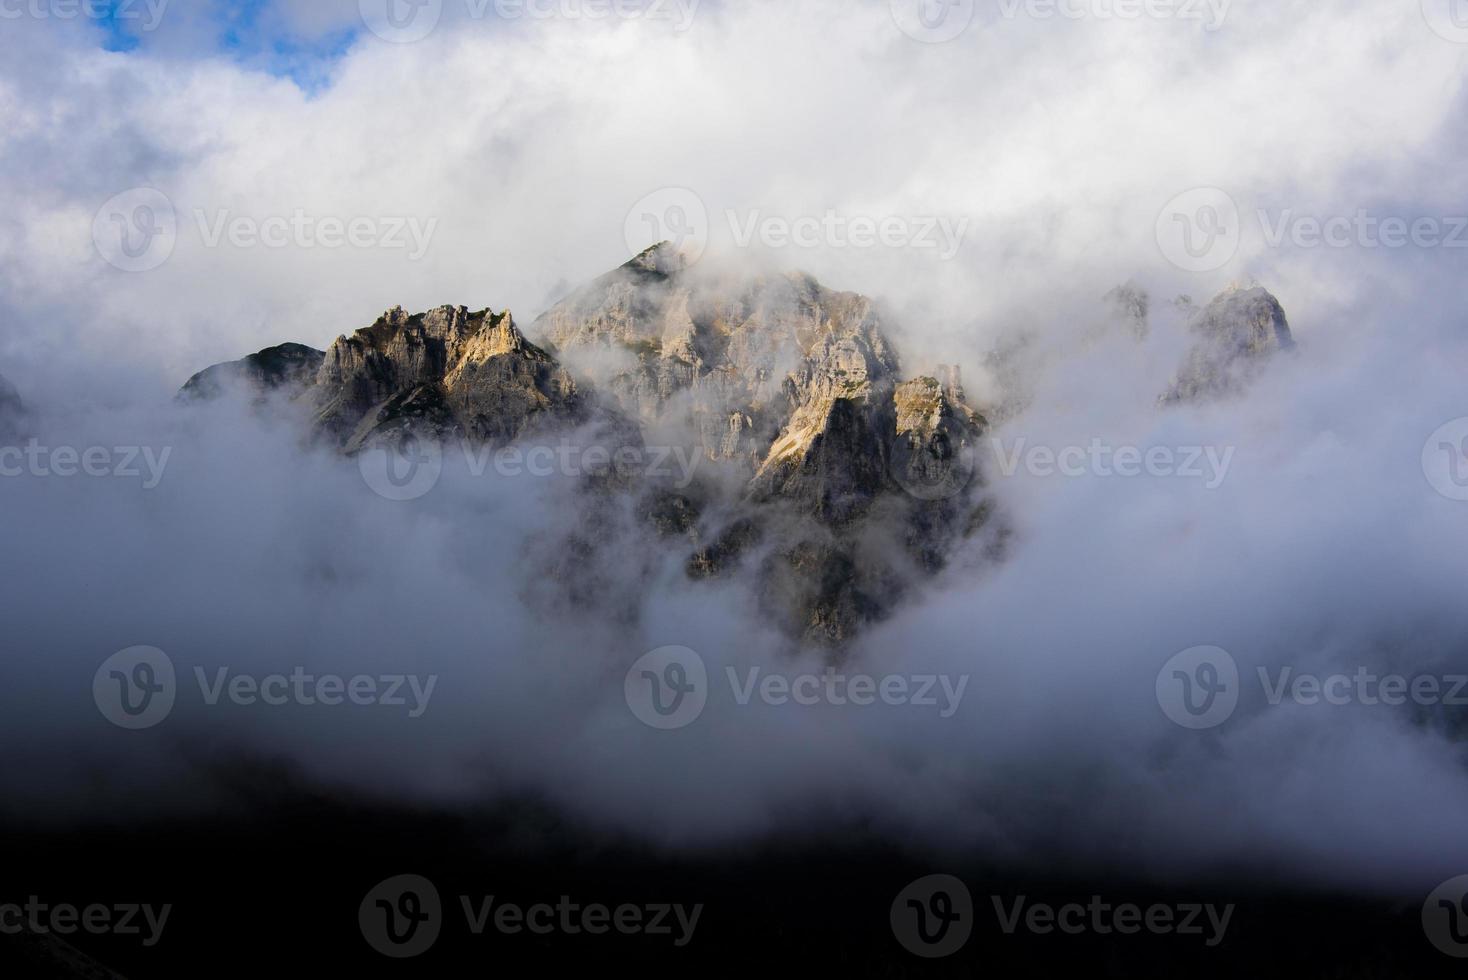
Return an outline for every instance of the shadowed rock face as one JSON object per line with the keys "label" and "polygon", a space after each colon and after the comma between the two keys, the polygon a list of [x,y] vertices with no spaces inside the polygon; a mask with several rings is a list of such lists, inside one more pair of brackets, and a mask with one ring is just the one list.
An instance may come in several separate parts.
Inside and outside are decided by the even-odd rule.
{"label": "shadowed rock face", "polygon": [[1285,312],[1279,301],[1264,288],[1231,288],[1213,299],[1206,308],[1194,316],[1190,328],[1198,339],[1185,361],[1173,386],[1161,399],[1166,404],[1234,396],[1242,393],[1275,353],[1295,348]]}
{"label": "shadowed rock face", "polygon": [[312,384],[324,357],[324,352],[299,344],[287,343],[258,352],[241,360],[212,366],[191,378],[180,391],[180,398],[206,400],[221,397],[233,390],[242,390],[264,395],[279,391],[293,397]]}
{"label": "shadowed rock face", "polygon": [[[608,446],[675,447],[716,468],[716,476],[676,488],[654,475],[587,483],[594,497],[627,496],[650,536],[689,547],[688,575],[700,580],[744,570],[757,575],[761,605],[788,634],[805,642],[839,646],[890,612],[908,584],[943,567],[955,544],[988,522],[975,453],[986,421],[966,404],[956,370],[905,381],[872,300],[827,289],[805,274],[750,276],[731,270],[690,270],[670,247],[660,245],[577,291],[536,320],[534,331],[556,354],[527,341],[509,314],[445,306],[416,316],[394,308],[370,327],[332,343],[311,375],[303,352],[286,372],[253,366],[272,352],[204,372],[185,391],[214,391],[217,375],[268,380],[310,408],[317,436],[349,453],[409,432],[496,446],[580,427]],[[585,605],[599,592],[598,550],[607,538],[596,525],[613,523],[611,503],[592,499],[560,541],[543,542],[531,561]],[[641,573],[622,568],[617,577],[630,580]]]}

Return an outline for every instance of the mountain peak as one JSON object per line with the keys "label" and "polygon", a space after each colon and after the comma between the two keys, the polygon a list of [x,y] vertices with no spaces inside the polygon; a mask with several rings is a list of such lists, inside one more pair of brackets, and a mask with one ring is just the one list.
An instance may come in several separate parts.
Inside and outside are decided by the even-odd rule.
{"label": "mountain peak", "polygon": [[1283,306],[1272,293],[1258,285],[1234,284],[1216,296],[1205,308],[1193,314],[1188,327],[1198,340],[1187,357],[1173,386],[1161,399],[1168,404],[1238,395],[1247,387],[1276,353],[1293,350],[1295,343]]}

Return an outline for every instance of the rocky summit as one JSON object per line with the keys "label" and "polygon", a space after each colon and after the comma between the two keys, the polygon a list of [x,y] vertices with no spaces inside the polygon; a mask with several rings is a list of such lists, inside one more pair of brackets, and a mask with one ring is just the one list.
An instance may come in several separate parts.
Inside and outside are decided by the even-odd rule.
{"label": "rocky summit", "polygon": [[[208,399],[240,386],[256,399],[276,395],[304,407],[315,439],[348,454],[408,435],[499,447],[593,431],[612,447],[673,450],[701,464],[682,482],[649,471],[628,479],[584,479],[589,500],[562,537],[527,558],[576,605],[612,590],[621,609],[634,604],[640,580],[656,572],[649,563],[617,562],[613,576],[597,569],[608,550],[613,500],[623,500],[650,538],[683,552],[682,568],[694,582],[733,578],[748,583],[764,618],[800,644],[839,648],[890,613],[907,592],[948,565],[964,541],[981,560],[1002,554],[1006,528],[989,497],[979,451],[989,420],[968,402],[956,367],[913,376],[904,373],[876,302],[856,293],[833,291],[803,273],[759,273],[709,262],[690,269],[676,250],[664,243],[571,293],[522,331],[510,313],[448,306],[413,315],[398,307],[322,352],[291,343],[203,372],[186,384],[183,395]],[[1171,404],[1239,392],[1273,353],[1293,344],[1279,301],[1261,288],[1229,290],[1189,317],[1196,343],[1163,401]],[[1147,338],[1147,295],[1131,284],[1105,297],[1113,316],[1139,343]],[[1024,414],[1019,402],[1006,417]]]}
{"label": "rocky summit", "polygon": [[1285,312],[1277,298],[1263,288],[1235,286],[1222,293],[1192,317],[1189,326],[1196,340],[1173,385],[1161,398],[1166,404],[1213,399],[1241,394],[1275,353],[1294,349],[1294,342]]}
{"label": "rocky summit", "polygon": [[180,393],[182,399],[210,399],[219,397],[234,389],[245,389],[260,396],[277,391],[298,394],[314,383],[324,356],[323,352],[299,344],[290,343],[260,351],[241,360],[213,366],[197,374],[186,383]]}
{"label": "rocky summit", "polygon": [[761,585],[761,601],[782,627],[808,642],[839,645],[888,612],[906,583],[942,568],[954,544],[987,523],[976,450],[987,423],[965,402],[956,369],[905,381],[874,301],[857,294],[832,291],[802,273],[760,275],[719,267],[688,269],[674,249],[661,244],[569,296],[540,317],[534,325],[571,368],[614,399],[619,410],[639,424],[649,440],[690,442],[705,459],[722,463],[741,489],[731,497],[700,485],[661,511],[698,543],[688,567],[694,577],[718,576],[751,567]]}

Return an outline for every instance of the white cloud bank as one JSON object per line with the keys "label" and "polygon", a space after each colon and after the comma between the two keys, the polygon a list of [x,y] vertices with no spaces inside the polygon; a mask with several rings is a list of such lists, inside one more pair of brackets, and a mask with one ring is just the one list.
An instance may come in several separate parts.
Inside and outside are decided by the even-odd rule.
{"label": "white cloud bank", "polygon": [[[1461,87],[1468,49],[1433,32],[1418,2],[1235,2],[1218,31],[1189,21],[1004,17],[983,3],[972,27],[946,45],[913,42],[878,3],[706,5],[685,33],[650,23],[446,21],[418,44],[358,40],[318,94],[196,50],[203,29],[182,4],[139,52],[106,54],[80,26],[21,20],[0,32],[0,362],[57,443],[174,446],[173,470],[153,493],[102,481],[0,480],[0,532],[7,543],[7,617],[8,727],[42,731],[79,753],[17,780],[13,806],[46,806],[69,771],[135,748],[92,712],[90,674],[109,653],[141,642],[165,648],[183,664],[386,665],[453,678],[418,727],[224,712],[181,722],[291,758],[322,776],[441,800],[534,791],[595,820],[676,843],[720,843],[835,813],[865,816],[903,840],[1022,858],[1067,851],[1163,872],[1246,864],[1362,885],[1429,886],[1468,864],[1459,824],[1468,796],[1461,744],[1446,737],[1454,713],[1262,703],[1256,689],[1218,732],[1185,732],[1159,711],[1152,684],[1169,656],[1202,643],[1229,648],[1249,681],[1256,667],[1468,671],[1461,592],[1468,507],[1433,492],[1418,459],[1429,432],[1468,411],[1462,383],[1462,268],[1468,249],[1269,246],[1256,213],[1449,219],[1465,209]],[[681,583],[675,554],[650,549],[658,586],[641,598],[641,625],[616,632],[594,619],[548,622],[519,601],[535,573],[517,562],[525,533],[563,521],[545,484],[448,480],[425,506],[394,507],[368,494],[351,465],[294,454],[285,435],[226,417],[185,418],[161,406],[198,367],[289,339],[321,347],[392,306],[510,306],[525,323],[563,290],[621,262],[632,203],[667,186],[693,189],[709,213],[713,252],[733,249],[726,215],[967,218],[969,231],[952,261],[924,249],[783,248],[775,258],[891,303],[909,363],[962,362],[978,397],[990,394],[981,356],[1007,330],[1030,329],[1049,356],[1032,411],[998,434],[1039,444],[1218,445],[1237,454],[1217,491],[1179,479],[1010,479],[994,486],[1018,533],[1010,561],[981,575],[955,571],[932,596],[867,637],[854,659],[869,670],[971,674],[968,701],[956,716],[717,705],[684,733],[646,730],[621,703],[621,673],[648,648],[682,643],[716,666],[767,663],[738,593]],[[1166,301],[1182,292],[1203,300],[1232,279],[1259,279],[1283,300],[1302,347],[1239,405],[1160,414],[1153,408],[1184,343]],[[390,248],[209,247],[196,222],[233,217],[436,221],[423,258]],[[1155,237],[1165,203],[1192,187],[1221,187],[1240,207],[1245,231],[1234,259],[1202,275],[1170,266]],[[91,235],[98,207],[137,186],[165,193],[179,217],[175,251],[156,270],[124,273],[100,260]],[[1129,277],[1152,289],[1157,314],[1152,340],[1079,343],[1105,291]],[[342,26],[355,7],[310,3],[281,10],[302,31]]]}

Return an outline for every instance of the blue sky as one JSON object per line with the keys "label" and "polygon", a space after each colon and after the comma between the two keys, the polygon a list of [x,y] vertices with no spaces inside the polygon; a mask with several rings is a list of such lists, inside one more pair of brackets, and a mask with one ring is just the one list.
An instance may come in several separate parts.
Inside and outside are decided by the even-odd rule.
{"label": "blue sky", "polygon": [[[290,78],[307,91],[316,91],[328,82],[331,68],[349,49],[359,33],[354,25],[311,38],[290,30],[276,0],[195,0],[209,27],[205,36],[213,40],[201,42],[199,55],[223,54],[250,68]],[[138,16],[144,0],[101,0],[109,12],[101,20],[102,46],[109,50],[126,52],[148,47],[151,35],[138,29]]]}

